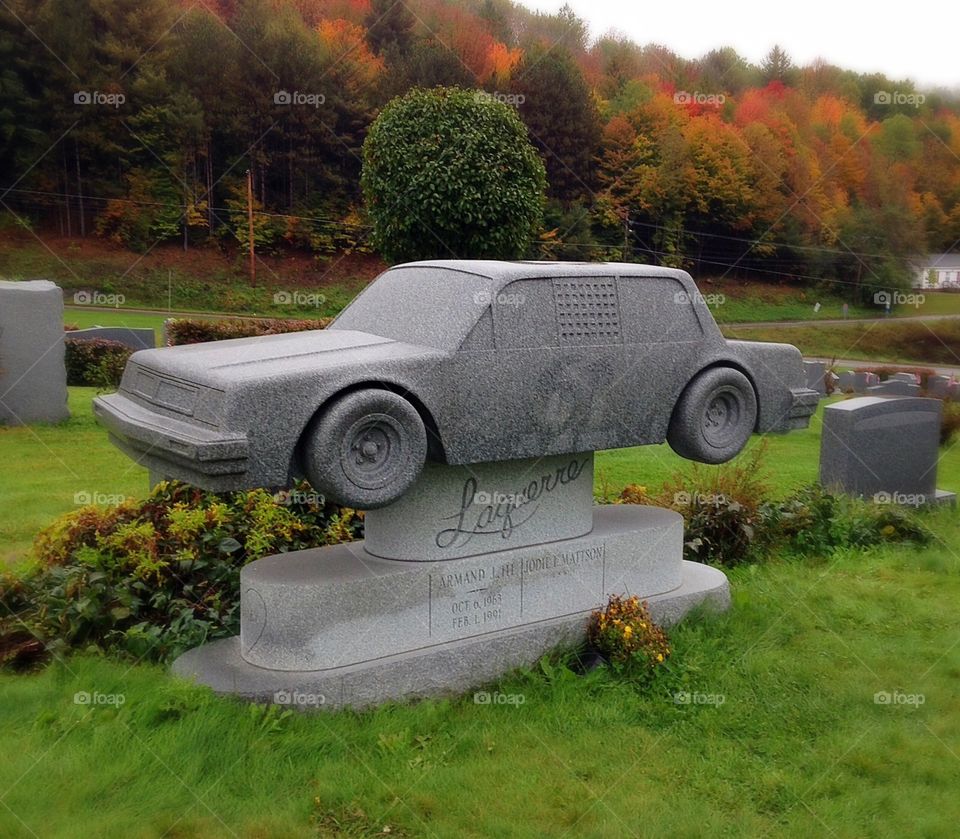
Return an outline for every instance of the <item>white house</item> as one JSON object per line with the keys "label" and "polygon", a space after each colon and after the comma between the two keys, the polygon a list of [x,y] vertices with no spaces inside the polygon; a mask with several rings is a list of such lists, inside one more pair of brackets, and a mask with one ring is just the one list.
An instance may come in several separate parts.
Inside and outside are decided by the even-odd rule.
{"label": "white house", "polygon": [[911,262],[915,272],[913,283],[913,288],[936,289],[960,289],[960,253],[943,253],[939,254],[930,254],[914,257]]}

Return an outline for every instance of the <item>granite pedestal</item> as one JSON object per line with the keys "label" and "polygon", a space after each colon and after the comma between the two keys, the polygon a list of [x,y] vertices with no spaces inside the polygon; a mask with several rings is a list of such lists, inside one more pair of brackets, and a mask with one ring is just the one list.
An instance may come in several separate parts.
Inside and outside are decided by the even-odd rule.
{"label": "granite pedestal", "polygon": [[670,625],[704,602],[720,610],[729,604],[728,582],[720,570],[682,560],[683,523],[680,515],[666,509],[629,505],[592,506],[593,454],[580,454],[466,467],[429,466],[409,493],[393,505],[366,514],[366,541],[268,557],[250,564],[241,573],[241,636],[219,641],[186,653],[175,662],[174,671],[222,691],[252,699],[313,707],[362,707],[385,701],[458,693],[494,679],[511,669],[532,663],[558,645],[581,641],[590,613],[604,604],[610,594],[637,595],[648,601],[655,618]]}

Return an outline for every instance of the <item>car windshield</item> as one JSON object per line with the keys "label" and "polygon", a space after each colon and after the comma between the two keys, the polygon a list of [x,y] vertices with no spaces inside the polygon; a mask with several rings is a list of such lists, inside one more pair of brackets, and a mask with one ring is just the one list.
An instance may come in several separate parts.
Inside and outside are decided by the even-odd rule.
{"label": "car windshield", "polygon": [[399,341],[453,351],[458,348],[490,302],[491,279],[446,269],[417,266],[391,269],[383,274],[342,311],[329,328],[362,331]]}

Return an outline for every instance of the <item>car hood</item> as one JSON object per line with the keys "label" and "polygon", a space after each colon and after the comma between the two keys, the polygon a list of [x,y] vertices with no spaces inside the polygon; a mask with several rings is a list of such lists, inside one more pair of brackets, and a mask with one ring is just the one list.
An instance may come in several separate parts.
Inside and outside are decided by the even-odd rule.
{"label": "car hood", "polygon": [[294,375],[301,371],[315,372],[331,368],[360,363],[367,364],[416,356],[438,356],[444,354],[439,350],[401,342],[364,332],[345,330],[313,330],[302,332],[228,340],[139,351],[132,356],[128,370],[138,367],[187,381],[218,387],[249,378],[261,379],[266,377]]}

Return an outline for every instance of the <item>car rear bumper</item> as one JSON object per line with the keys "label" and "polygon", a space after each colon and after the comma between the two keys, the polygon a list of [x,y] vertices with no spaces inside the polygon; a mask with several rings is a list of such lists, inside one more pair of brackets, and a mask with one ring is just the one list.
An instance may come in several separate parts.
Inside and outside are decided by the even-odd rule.
{"label": "car rear bumper", "polygon": [[93,408],[96,419],[107,428],[114,443],[137,462],[160,474],[181,479],[209,489],[221,489],[217,479],[244,473],[248,469],[249,443],[244,433],[221,433],[199,425],[160,414],[127,397],[122,392],[99,397],[94,400]]}
{"label": "car rear bumper", "polygon": [[810,418],[816,411],[819,403],[820,395],[817,391],[809,388],[793,388],[790,390],[791,396],[791,405],[781,422],[781,430],[786,431],[796,429],[802,429],[808,427]]}

